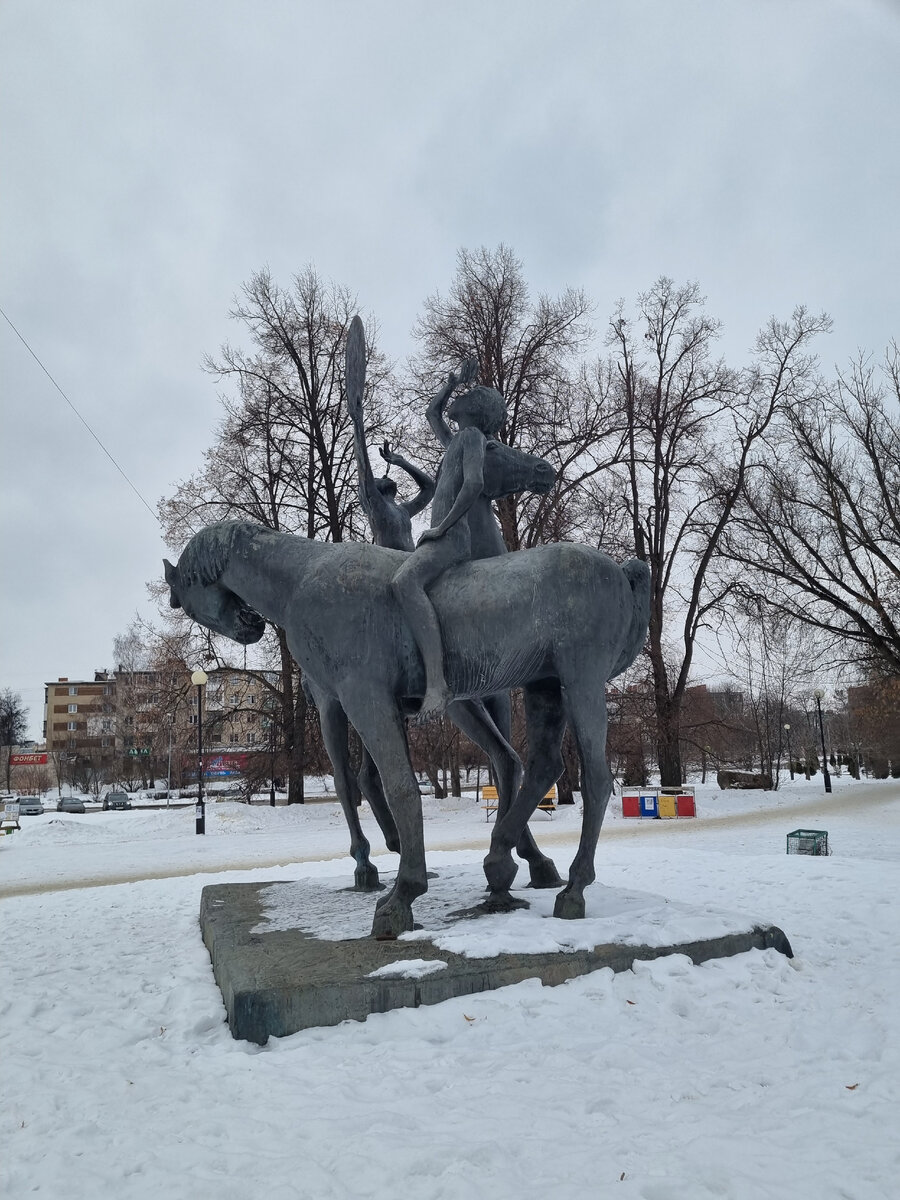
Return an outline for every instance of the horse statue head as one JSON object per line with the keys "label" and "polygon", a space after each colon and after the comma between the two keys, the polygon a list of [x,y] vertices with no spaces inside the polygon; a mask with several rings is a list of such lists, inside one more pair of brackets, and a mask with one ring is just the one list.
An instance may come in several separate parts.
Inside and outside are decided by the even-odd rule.
{"label": "horse statue head", "polygon": [[233,592],[219,582],[230,557],[234,521],[204,528],[190,540],[175,566],[164,558],[165,577],[170,589],[170,603],[173,608],[181,608],[191,619],[213,631],[244,645],[258,642],[265,632],[266,620]]}
{"label": "horse statue head", "polygon": [[550,491],[557,479],[557,473],[550,463],[539,457],[507,445],[490,436],[486,441],[483,474],[483,495],[492,500],[523,492],[529,492],[541,495]]}

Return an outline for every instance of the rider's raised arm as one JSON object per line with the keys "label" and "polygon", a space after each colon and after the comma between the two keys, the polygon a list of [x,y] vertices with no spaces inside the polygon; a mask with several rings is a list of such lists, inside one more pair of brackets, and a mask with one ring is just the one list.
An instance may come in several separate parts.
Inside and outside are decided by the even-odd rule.
{"label": "rider's raised arm", "polygon": [[465,428],[456,435],[455,441],[461,453],[462,481],[451,508],[437,526],[425,531],[420,538],[420,542],[439,538],[469,511],[482,493],[484,485],[484,462],[486,446],[486,438],[475,428]]}
{"label": "rider's raised arm", "polygon": [[402,469],[411,476],[419,488],[419,492],[412,500],[403,502],[399,505],[411,517],[415,516],[431,502],[435,491],[435,481],[430,475],[407,460],[400,454],[391,450],[389,445],[386,441],[380,451],[385,461]]}
{"label": "rider's raised arm", "polygon": [[436,437],[442,446],[446,447],[452,439],[453,433],[444,416],[444,409],[458,382],[457,376],[451,373],[442,389],[431,399],[426,410],[426,416],[429,424]]}
{"label": "rider's raised arm", "polygon": [[476,377],[478,372],[478,359],[472,356],[461,364],[458,373],[451,372],[445,385],[430,401],[426,411],[428,422],[440,443],[446,448],[453,436],[453,432],[445,420],[443,413],[449,397],[457,386],[470,384]]}

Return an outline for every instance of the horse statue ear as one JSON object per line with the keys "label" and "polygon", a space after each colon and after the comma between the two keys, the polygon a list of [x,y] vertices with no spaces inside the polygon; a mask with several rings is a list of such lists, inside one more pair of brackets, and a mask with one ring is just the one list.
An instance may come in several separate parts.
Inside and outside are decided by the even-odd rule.
{"label": "horse statue ear", "polygon": [[178,569],[165,558],[164,561],[165,578],[170,587],[170,606],[173,608],[181,608],[181,603],[177,595]]}

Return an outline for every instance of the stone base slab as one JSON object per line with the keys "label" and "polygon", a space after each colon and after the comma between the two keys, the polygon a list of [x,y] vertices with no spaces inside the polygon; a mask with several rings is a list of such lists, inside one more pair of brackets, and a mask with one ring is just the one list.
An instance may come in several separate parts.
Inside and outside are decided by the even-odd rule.
{"label": "stone base slab", "polygon": [[[612,942],[585,949],[530,953],[508,953],[476,958],[442,949],[426,938],[381,942],[365,936],[328,941],[300,928],[266,930],[261,892],[271,884],[225,884],[204,887],[201,900],[200,925],[226,1009],[232,1036],[263,1045],[271,1035],[281,1037],[312,1027],[335,1025],[345,1020],[365,1020],[368,1014],[432,1004],[536,978],[549,987],[605,967],[618,972],[630,969],[635,962],[675,954],[687,955],[695,964],[756,949],[773,948],[792,957],[789,940],[777,926],[753,925],[717,936],[665,945],[637,945]],[[373,976],[376,971],[403,972],[408,961],[411,978],[398,974]]]}

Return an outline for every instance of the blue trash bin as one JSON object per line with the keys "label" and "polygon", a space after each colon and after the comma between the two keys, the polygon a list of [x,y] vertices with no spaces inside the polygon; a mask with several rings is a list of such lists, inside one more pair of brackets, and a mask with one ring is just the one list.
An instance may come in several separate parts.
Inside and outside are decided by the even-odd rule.
{"label": "blue trash bin", "polygon": [[658,799],[656,793],[648,793],[640,795],[640,810],[642,818],[654,818],[658,817]]}

